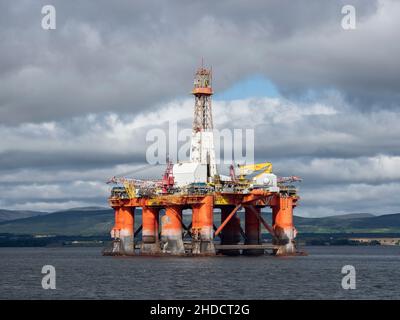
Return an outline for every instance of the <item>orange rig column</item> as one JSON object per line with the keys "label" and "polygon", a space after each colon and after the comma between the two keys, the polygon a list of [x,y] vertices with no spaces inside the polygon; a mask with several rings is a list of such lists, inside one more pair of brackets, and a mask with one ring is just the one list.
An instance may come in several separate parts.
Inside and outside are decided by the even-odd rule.
{"label": "orange rig column", "polygon": [[151,207],[142,207],[142,237],[141,250],[141,254],[149,254],[160,253],[159,235],[158,237],[159,229],[159,208]]}
{"label": "orange rig column", "polygon": [[[245,244],[261,244],[261,233],[260,222],[258,218],[253,211],[249,208],[245,208],[245,236],[246,234]],[[244,255],[260,255],[264,253],[264,249],[246,249],[242,251]],[[262,208],[256,207],[253,208],[260,214]]]}
{"label": "orange rig column", "polygon": [[[241,239],[240,218],[235,214],[229,221],[221,232],[221,245],[235,245],[239,243]],[[230,213],[234,210],[235,206],[221,206],[221,224],[228,217]],[[224,250],[220,252],[225,255],[239,255],[241,250]]]}
{"label": "orange rig column", "polygon": [[293,206],[294,208],[293,198],[289,196],[276,195],[273,199],[271,203],[272,211],[272,222],[274,231],[277,237],[277,244],[282,246],[274,253],[278,255],[288,254],[292,254],[296,253],[295,242],[295,235],[296,231],[293,224]]}
{"label": "orange rig column", "polygon": [[211,195],[204,197],[200,205],[192,206],[192,254],[215,254],[215,249],[213,241],[213,207],[214,197]]}
{"label": "orange rig column", "polygon": [[119,254],[133,255],[135,253],[134,250],[134,208],[122,207],[115,207],[115,225],[111,232],[111,236],[115,239],[120,239],[120,246],[116,253]]}
{"label": "orange rig column", "polygon": [[168,253],[178,255],[185,253],[184,246],[182,238],[182,211],[181,207],[177,206],[167,206],[165,214],[161,220],[162,224],[161,239],[163,244],[162,253]]}

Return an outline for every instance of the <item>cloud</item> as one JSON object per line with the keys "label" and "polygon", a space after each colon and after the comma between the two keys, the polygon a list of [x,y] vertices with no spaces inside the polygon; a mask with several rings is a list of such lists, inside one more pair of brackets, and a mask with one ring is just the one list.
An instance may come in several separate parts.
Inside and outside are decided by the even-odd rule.
{"label": "cloud", "polygon": [[18,1],[2,6],[0,13],[2,41],[0,45],[0,82],[0,118],[2,123],[40,122],[58,120],[84,114],[113,111],[119,113],[141,113],[189,92],[193,70],[199,63],[202,56],[214,66],[216,91],[220,91],[254,74],[262,74],[272,81],[285,96],[303,96],[306,91],[334,88],[343,92],[345,97],[361,108],[399,108],[399,51],[398,37],[400,4],[395,1],[350,1],[356,6],[358,21],[357,30],[345,31],[340,27],[341,7],[349,1],[300,1],[295,3],[278,1],[257,1],[245,6],[240,2],[206,1],[197,4],[174,1],[167,4],[161,1],[118,2],[118,5],[105,1],[78,3],[54,2],[57,12],[57,30],[45,31],[40,28],[42,1]]}
{"label": "cloud", "polygon": [[[255,158],[281,159],[288,157],[342,158],[374,156],[380,154],[397,155],[400,145],[398,138],[400,131],[396,125],[400,119],[399,114],[391,111],[384,111],[368,113],[352,111],[334,105],[319,103],[298,103],[282,98],[251,98],[240,100],[214,102],[215,129],[255,129]],[[25,123],[18,126],[0,126],[0,134],[8,138],[0,143],[0,162],[2,169],[29,168],[59,166],[84,167],[139,163],[145,162],[146,149],[153,143],[145,140],[149,131],[157,128],[162,130],[168,139],[170,126],[176,123],[180,131],[185,129],[190,130],[192,118],[193,99],[171,101],[155,111],[135,116],[122,116],[114,113],[85,116],[66,121],[43,123]],[[387,130],[387,125],[393,129]]]}
{"label": "cloud", "polygon": [[373,157],[363,157],[351,159],[333,158],[316,158],[311,160],[303,159],[302,161],[296,160],[289,160],[280,162],[280,167],[289,172],[296,172],[296,175],[304,177],[309,183],[322,184],[332,184],[339,183],[343,184],[352,183],[368,183],[373,184],[386,183],[400,181],[400,156],[377,155]]}
{"label": "cloud", "polygon": [[[395,126],[390,130],[385,130],[379,123],[394,124],[400,120],[398,114],[391,111],[369,112],[357,112],[342,104],[339,96],[330,94],[324,99],[307,103],[288,100],[282,97],[272,98],[251,98],[229,101],[215,101],[213,105],[216,129],[255,129],[255,155],[258,161],[272,160],[275,172],[280,176],[299,175],[305,180],[300,184],[302,200],[299,212],[305,215],[315,215],[358,211],[364,209],[378,214],[384,209],[395,209],[397,200],[389,200],[382,197],[385,192],[396,187],[400,182],[400,161],[398,137],[399,133]],[[7,135],[8,139],[0,143],[1,164],[0,193],[7,201],[3,204],[16,208],[25,208],[27,203],[36,207],[47,201],[50,208],[54,203],[73,201],[90,205],[104,205],[110,188],[104,183],[112,176],[121,174],[141,178],[159,179],[165,166],[146,165],[145,154],[152,142],[146,142],[146,134],[157,127],[169,137],[169,118],[177,121],[179,130],[191,128],[193,99],[172,100],[154,111],[135,116],[123,116],[113,113],[91,115],[57,122],[27,123],[12,127],[0,126],[0,134]],[[10,154],[25,156],[10,158]]]}
{"label": "cloud", "polygon": [[398,200],[396,196],[400,190],[400,182],[376,185],[351,183],[351,184],[339,186],[318,186],[318,188],[309,187],[305,189],[301,188],[301,200],[297,209],[298,213],[304,216],[325,216],[349,213],[363,213],[384,214],[399,213],[399,209]]}

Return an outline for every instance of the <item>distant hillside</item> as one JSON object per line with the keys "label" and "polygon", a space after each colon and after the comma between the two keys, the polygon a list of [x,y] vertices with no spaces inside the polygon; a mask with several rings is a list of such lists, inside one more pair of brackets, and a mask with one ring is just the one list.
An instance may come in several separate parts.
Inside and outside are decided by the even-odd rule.
{"label": "distant hillside", "polygon": [[[68,210],[55,212],[50,214],[38,215],[16,220],[0,222],[0,233],[42,235],[62,235],[69,236],[73,235],[88,236],[103,236],[108,234],[114,223],[114,214],[112,209],[92,207],[86,208],[76,208]],[[295,216],[295,224],[299,233],[400,233],[400,213],[380,216],[376,216],[369,214],[362,213],[320,218],[307,218]],[[141,223],[141,212],[139,209],[135,221],[136,229]],[[220,223],[220,215],[215,213],[215,223],[218,227]],[[184,224],[189,225],[190,216],[184,216]],[[271,219],[270,214],[265,213],[264,215],[269,224]],[[242,223],[245,222],[241,213]]]}
{"label": "distant hillside", "polygon": [[72,208],[67,210],[61,211],[57,211],[53,213],[55,213],[59,212],[72,211],[88,211],[105,210],[109,210],[111,209],[107,207],[95,206],[88,206],[84,207],[80,207]]}
{"label": "distant hillside", "polygon": [[344,219],[349,219],[358,218],[356,219],[363,218],[367,218],[374,217],[376,216],[370,213],[352,213],[350,214],[346,214],[333,216],[329,216],[326,218]]}
{"label": "distant hillside", "polygon": [[63,235],[82,235],[86,236],[103,235],[109,232],[113,223],[114,218],[113,209],[99,209],[89,210],[85,207],[83,210],[75,209],[55,212],[51,214],[37,216],[0,223],[0,233],[20,234]]}
{"label": "distant hillside", "polygon": [[[50,212],[39,211],[27,210],[12,210],[0,209],[0,222],[8,221],[27,218],[31,217],[51,214],[59,212],[63,212],[64,211]],[[96,207],[92,206],[94,207],[81,207],[69,209],[66,211],[89,211],[100,210],[109,209],[105,207]]]}
{"label": "distant hillside", "polygon": [[296,227],[299,232],[310,233],[355,233],[359,232],[382,233],[395,233],[400,232],[400,213],[387,215],[377,216],[361,214],[345,215],[348,217],[338,216],[334,216],[322,218],[313,218],[295,217],[294,219]]}
{"label": "distant hillside", "polygon": [[0,222],[21,219],[36,216],[49,214],[49,212],[36,211],[22,210],[10,210],[0,209]]}

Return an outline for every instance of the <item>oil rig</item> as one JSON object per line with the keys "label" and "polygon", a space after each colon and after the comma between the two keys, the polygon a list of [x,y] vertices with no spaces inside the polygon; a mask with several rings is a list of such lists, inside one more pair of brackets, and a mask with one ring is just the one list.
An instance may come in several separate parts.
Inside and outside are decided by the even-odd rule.
{"label": "oil rig", "polygon": [[[230,165],[230,176],[219,174],[215,157],[211,98],[213,94],[212,85],[212,70],[202,66],[196,71],[192,93],[194,97],[194,114],[189,161],[168,162],[162,180],[145,180],[122,177],[113,177],[108,183],[113,184],[108,202],[115,212],[115,224],[111,231],[112,247],[103,251],[104,255],[185,255],[197,256],[209,255],[261,255],[266,253],[277,255],[293,255],[298,253],[295,240],[297,232],[293,223],[293,210],[299,199],[296,188],[293,183],[302,180],[297,176],[279,177],[272,173],[272,164],[268,162],[254,164]],[[261,210],[266,207],[272,209],[272,224],[268,223],[262,215]],[[141,225],[135,231],[135,213],[140,217],[138,208],[141,208]],[[269,232],[271,241],[264,241],[261,231],[263,227]],[[181,214],[185,210],[191,210],[191,215]],[[239,215],[244,209],[244,219]],[[185,218],[192,218],[185,225]]]}

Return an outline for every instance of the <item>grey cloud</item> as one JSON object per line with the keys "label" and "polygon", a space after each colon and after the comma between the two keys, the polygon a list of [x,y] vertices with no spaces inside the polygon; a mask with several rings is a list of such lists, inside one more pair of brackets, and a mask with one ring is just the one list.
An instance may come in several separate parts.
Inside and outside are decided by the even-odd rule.
{"label": "grey cloud", "polygon": [[0,161],[1,170],[8,170],[24,168],[42,168],[47,170],[51,168],[60,168],[64,169],[69,168],[71,169],[78,168],[82,169],[95,167],[99,168],[124,163],[142,163],[146,160],[144,154],[137,154],[131,153],[121,154],[115,153],[113,154],[99,151],[94,153],[88,152],[81,153],[59,152],[44,151],[28,152],[18,151],[20,152],[3,152]]}
{"label": "grey cloud", "polygon": [[[384,111],[368,113],[353,111],[348,108],[342,108],[326,103],[298,104],[285,99],[256,98],[229,102],[214,102],[215,124],[216,129],[255,129],[254,153],[256,159],[278,162],[282,160],[294,158],[303,158],[309,161],[315,158],[347,159],[365,157],[373,157],[377,155],[398,156],[400,148],[400,130],[397,124],[400,120],[398,112]],[[73,168],[107,167],[124,163],[141,163],[146,161],[146,150],[153,143],[145,139],[150,130],[158,128],[168,137],[168,120],[179,114],[178,125],[179,130],[191,128],[192,99],[171,103],[159,111],[141,118],[135,117],[126,118],[114,115],[92,116],[62,122],[24,125],[17,127],[0,127],[0,133],[8,139],[0,144],[0,162],[3,170],[22,168],[48,168],[52,167]],[[236,142],[235,147],[241,145]]]}
{"label": "grey cloud", "polygon": [[[400,131],[398,124],[399,120],[399,113],[394,111],[365,112],[357,111],[345,106],[337,106],[326,101],[325,103],[294,103],[290,100],[280,99],[250,99],[246,101],[230,102],[221,107],[221,114],[229,114],[229,118],[220,123],[220,127],[249,128],[255,128],[255,154],[257,158],[277,159],[295,157],[309,157],[348,158],[364,156],[373,156],[378,154],[399,155],[400,145],[399,139]],[[215,109],[218,116],[218,103]]]}
{"label": "grey cloud", "polygon": [[300,205],[296,210],[301,214],[307,216],[326,216],[334,214],[347,213],[351,212],[356,213],[364,213],[383,214],[398,213],[399,209],[398,200],[395,195],[399,192],[400,183],[389,183],[387,184],[374,185],[364,184],[350,184],[346,186],[330,186],[314,188],[309,186],[308,188],[301,188],[302,198],[300,201]]}
{"label": "grey cloud", "polygon": [[[257,98],[238,101],[214,101],[215,127],[219,129],[255,128],[255,150],[256,161],[273,161],[274,172],[281,176],[299,175],[305,180],[300,184],[302,199],[300,213],[304,215],[317,215],[319,209],[324,214],[355,211],[367,208],[377,213],[382,208],[395,210],[397,199],[388,201],[379,198],[379,203],[371,201],[369,193],[362,194],[368,188],[379,191],[381,195],[391,183],[396,185],[400,182],[398,132],[394,125],[392,130],[386,129],[399,121],[398,114],[388,111],[369,113],[357,112],[346,106],[342,106],[338,97],[311,103],[298,103],[283,99]],[[151,143],[145,141],[146,133],[157,127],[168,136],[168,120],[175,114],[179,125],[178,130],[190,128],[193,99],[171,101],[157,112],[135,117],[126,117],[110,114],[82,117],[67,121],[21,125],[17,127],[0,127],[0,133],[8,136],[8,141],[0,144],[1,164],[0,189],[5,205],[16,208],[35,207],[48,201],[43,207],[48,208],[53,204],[54,209],[71,202],[103,205],[104,199],[98,195],[104,194],[105,181],[114,175],[122,174],[142,178],[160,178],[165,166],[144,166],[146,149]],[[338,198],[346,189],[350,193],[337,204]],[[330,201],[328,197],[329,189],[338,195]],[[82,182],[80,186],[75,185],[76,180]],[[24,194],[24,199],[19,199],[20,194]],[[43,194],[40,190],[51,190]]]}
{"label": "grey cloud", "polygon": [[399,48],[397,42],[399,28],[394,19],[400,9],[396,3],[389,1],[350,1],[356,7],[359,20],[358,29],[353,32],[346,32],[340,28],[341,6],[349,1],[257,1],[250,4],[239,1],[203,1],[198,3],[153,1],[120,1],[114,4],[107,1],[70,2],[53,1],[57,9],[58,25],[55,31],[43,31],[40,27],[40,8],[46,1],[18,1],[4,5],[0,11],[2,24],[1,61],[0,115],[2,123],[14,123],[30,121],[46,121],[95,112],[110,111],[140,113],[172,98],[189,92],[193,70],[199,63],[202,56],[214,66],[216,90],[221,90],[249,75],[261,72],[276,82],[283,93],[289,95],[302,95],[308,88],[335,87],[343,91],[351,101],[366,103],[364,107],[379,105],[396,107],[398,103]]}

